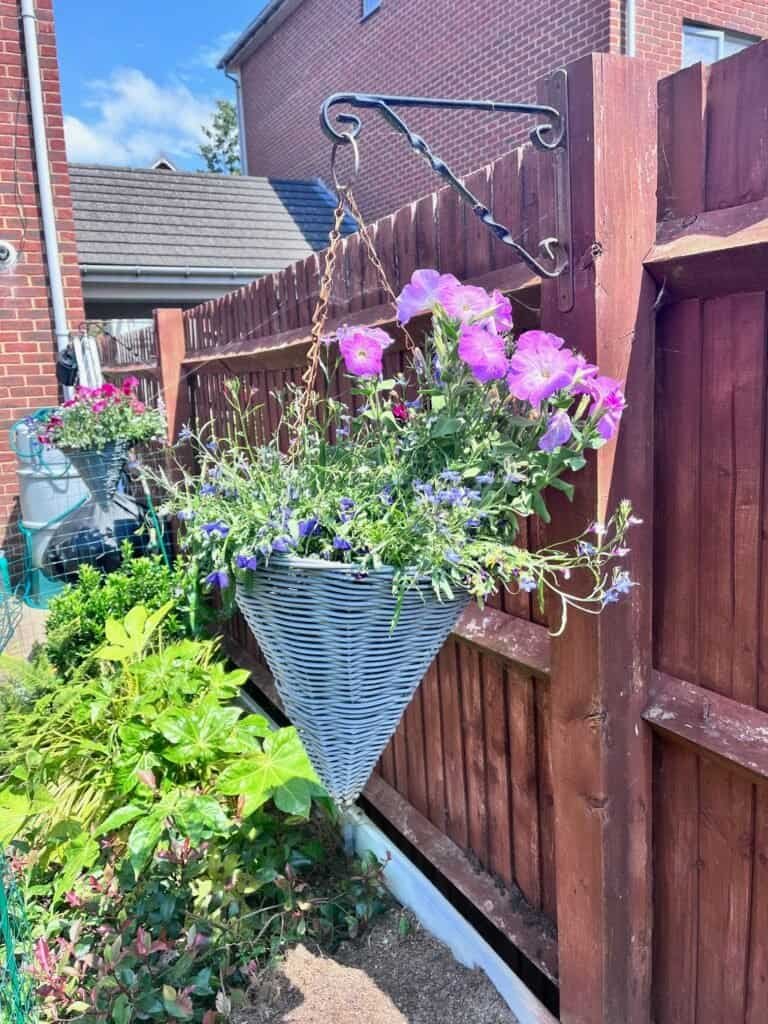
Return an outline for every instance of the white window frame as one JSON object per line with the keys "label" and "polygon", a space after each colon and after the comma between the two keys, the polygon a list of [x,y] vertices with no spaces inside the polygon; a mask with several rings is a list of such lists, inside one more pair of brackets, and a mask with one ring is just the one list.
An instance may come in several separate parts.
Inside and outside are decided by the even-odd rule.
{"label": "white window frame", "polygon": [[743,39],[745,43],[745,48],[757,41],[748,35],[724,29],[702,26],[688,22],[683,22],[683,50],[684,52],[685,36],[691,35],[718,40],[716,61],[724,58],[725,54],[725,42],[727,36],[737,39]]}
{"label": "white window frame", "polygon": [[380,8],[382,0],[361,0],[361,21],[365,20],[373,14]]}

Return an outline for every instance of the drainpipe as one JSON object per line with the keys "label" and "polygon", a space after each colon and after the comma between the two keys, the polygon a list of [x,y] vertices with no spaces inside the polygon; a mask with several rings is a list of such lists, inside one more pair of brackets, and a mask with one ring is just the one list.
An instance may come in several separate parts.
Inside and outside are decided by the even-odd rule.
{"label": "drainpipe", "polygon": [[236,105],[238,124],[238,134],[240,161],[240,168],[242,176],[248,174],[246,141],[245,134],[245,126],[243,100],[241,81],[241,76],[239,70],[232,74],[226,71],[224,76],[234,83],[236,95]]}
{"label": "drainpipe", "polygon": [[39,190],[43,233],[50,288],[57,350],[62,351],[69,342],[69,336],[59,253],[55,212],[50,174],[47,139],[38,51],[37,22],[33,0],[21,0],[22,19],[29,88],[36,170]]}
{"label": "drainpipe", "polygon": [[636,56],[636,31],[637,15],[636,0],[625,0],[625,21],[626,43],[626,55],[632,57]]}

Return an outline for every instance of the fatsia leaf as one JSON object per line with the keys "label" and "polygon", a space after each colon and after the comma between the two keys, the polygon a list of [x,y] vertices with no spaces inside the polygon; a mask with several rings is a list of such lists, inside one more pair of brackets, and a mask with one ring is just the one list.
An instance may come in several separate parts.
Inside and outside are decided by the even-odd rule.
{"label": "fatsia leaf", "polygon": [[182,798],[178,803],[173,814],[175,822],[180,831],[195,844],[214,835],[225,835],[230,831],[232,823],[216,799],[212,796],[192,795]]}
{"label": "fatsia leaf", "polygon": [[276,788],[273,794],[273,799],[276,806],[285,813],[306,818],[310,814],[312,796],[324,796],[324,790],[319,785],[302,778],[295,778]]}
{"label": "fatsia leaf", "polygon": [[115,831],[146,813],[146,809],[134,804],[128,804],[113,811],[96,829],[93,837],[97,837]]}
{"label": "fatsia leaf", "polygon": [[293,778],[302,778],[314,782],[318,780],[300,740],[295,727],[286,727],[271,733],[264,741],[262,752],[254,758],[259,768],[265,775],[268,785],[274,788],[283,785]]}

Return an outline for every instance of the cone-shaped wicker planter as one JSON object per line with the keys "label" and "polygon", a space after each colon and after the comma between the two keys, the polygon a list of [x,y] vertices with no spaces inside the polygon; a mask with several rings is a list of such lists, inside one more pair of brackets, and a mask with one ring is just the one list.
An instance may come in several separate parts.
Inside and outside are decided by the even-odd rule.
{"label": "cone-shaped wicker planter", "polygon": [[90,491],[93,500],[102,508],[106,508],[114,497],[121,474],[125,465],[130,444],[126,441],[117,441],[107,445],[102,449],[73,449],[65,452]]}
{"label": "cone-shaped wicker planter", "polygon": [[464,593],[451,602],[438,602],[430,586],[407,591],[395,629],[391,629],[397,602],[392,593],[392,571],[384,569],[362,576],[355,567],[309,559],[273,556],[267,569],[256,570],[237,586],[237,603],[269,664],[286,711],[298,731],[315,770],[331,796],[339,803],[351,803],[360,794],[425,672],[469,601]]}

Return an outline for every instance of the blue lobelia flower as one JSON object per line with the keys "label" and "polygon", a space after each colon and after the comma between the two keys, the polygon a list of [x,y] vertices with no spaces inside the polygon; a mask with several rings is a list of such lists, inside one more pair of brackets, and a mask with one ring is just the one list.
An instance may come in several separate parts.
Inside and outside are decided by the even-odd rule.
{"label": "blue lobelia flower", "polygon": [[273,552],[282,553],[286,553],[290,551],[292,544],[290,537],[278,537],[273,540],[271,547]]}
{"label": "blue lobelia flower", "polygon": [[344,538],[337,535],[333,540],[333,546],[335,550],[342,551],[347,551],[351,550],[351,544]]}
{"label": "blue lobelia flower", "polygon": [[237,555],[235,560],[237,568],[246,570],[255,571],[259,566],[259,559],[257,554],[247,555],[242,553]]}
{"label": "blue lobelia flower", "polygon": [[205,578],[205,583],[210,586],[214,586],[222,590],[228,588],[230,583],[229,576],[226,570],[222,569],[211,571]]}
{"label": "blue lobelia flower", "polygon": [[303,538],[311,537],[313,535],[318,532],[319,522],[316,517],[310,517],[306,519],[300,520],[298,524],[299,536]]}
{"label": "blue lobelia flower", "polygon": [[230,531],[230,529],[222,520],[212,521],[201,526],[201,531],[210,537],[225,539]]}

